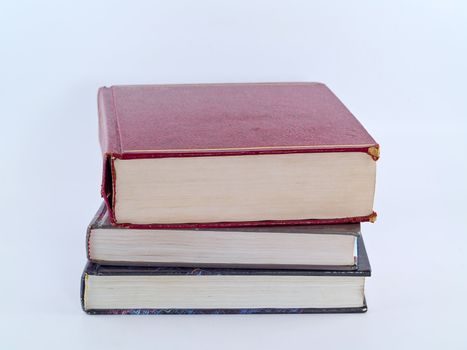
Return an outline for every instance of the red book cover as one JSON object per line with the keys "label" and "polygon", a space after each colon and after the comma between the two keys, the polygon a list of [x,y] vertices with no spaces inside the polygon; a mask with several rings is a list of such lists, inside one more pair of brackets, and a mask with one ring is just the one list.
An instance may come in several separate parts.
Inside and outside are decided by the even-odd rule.
{"label": "red book cover", "polygon": [[[102,195],[108,207],[112,222],[116,223],[114,210],[115,202],[115,170],[113,165],[114,159],[135,159],[225,156],[300,153],[336,152],[363,152],[376,161],[379,156],[379,146],[360,123],[330,90],[322,83],[252,83],[243,84],[160,85],[116,86],[99,88],[98,96],[99,118],[99,137],[103,155]],[[118,223],[132,227],[174,227],[215,227],[292,224],[334,223],[370,221],[376,216],[372,214],[360,217],[329,219],[271,220],[263,221],[208,223],[144,224]]]}

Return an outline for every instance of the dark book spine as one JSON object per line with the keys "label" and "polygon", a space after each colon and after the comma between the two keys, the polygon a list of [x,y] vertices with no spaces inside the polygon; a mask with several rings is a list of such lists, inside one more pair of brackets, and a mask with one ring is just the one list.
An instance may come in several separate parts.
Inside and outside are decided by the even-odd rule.
{"label": "dark book spine", "polygon": [[87,276],[86,269],[85,270],[82,274],[80,281],[80,299],[82,310],[88,313],[89,313],[87,309],[86,311],[85,304],[85,296],[86,280]]}
{"label": "dark book spine", "polygon": [[91,260],[90,251],[90,238],[92,229],[99,228],[102,224],[102,222],[106,212],[106,206],[103,202],[89,224],[86,231],[86,239],[85,243],[86,247],[86,255],[88,260]]}

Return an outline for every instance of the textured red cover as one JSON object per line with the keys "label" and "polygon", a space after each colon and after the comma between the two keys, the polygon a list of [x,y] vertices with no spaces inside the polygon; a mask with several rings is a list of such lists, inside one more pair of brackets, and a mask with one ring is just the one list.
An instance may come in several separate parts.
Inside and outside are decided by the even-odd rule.
{"label": "textured red cover", "polygon": [[[112,220],[115,224],[112,199],[114,171],[112,159],[206,156],[318,152],[366,152],[377,158],[370,150],[380,147],[358,121],[329,89],[322,83],[254,83],[248,84],[161,85],[100,87],[98,95],[99,117],[99,135],[104,161],[102,194],[111,214]],[[209,224],[141,225],[121,224],[133,227],[219,227],[276,224],[301,224],[370,221],[370,217],[323,220],[309,220],[218,223]]]}

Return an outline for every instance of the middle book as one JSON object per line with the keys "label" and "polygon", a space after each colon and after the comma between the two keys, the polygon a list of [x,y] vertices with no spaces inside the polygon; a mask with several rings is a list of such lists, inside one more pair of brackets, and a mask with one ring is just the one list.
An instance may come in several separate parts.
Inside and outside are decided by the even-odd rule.
{"label": "middle book", "polygon": [[87,250],[89,260],[96,263],[111,265],[142,265],[206,267],[248,268],[289,269],[315,269],[350,270],[355,269],[358,239],[360,235],[360,224],[347,224],[247,227],[208,229],[134,229],[112,226],[106,206],[102,204],[88,228],[87,237]]}

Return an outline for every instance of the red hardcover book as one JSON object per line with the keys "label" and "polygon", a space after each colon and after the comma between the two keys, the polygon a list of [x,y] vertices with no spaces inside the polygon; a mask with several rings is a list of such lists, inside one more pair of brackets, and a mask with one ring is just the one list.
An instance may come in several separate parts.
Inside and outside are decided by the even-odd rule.
{"label": "red hardcover book", "polygon": [[376,217],[373,208],[376,164],[379,154],[379,146],[358,121],[329,89],[322,83],[262,83],[256,84],[156,85],[102,87],[98,94],[99,116],[99,134],[103,157],[102,195],[108,207],[112,223],[135,228],[174,228],[336,223],[371,221]]}

